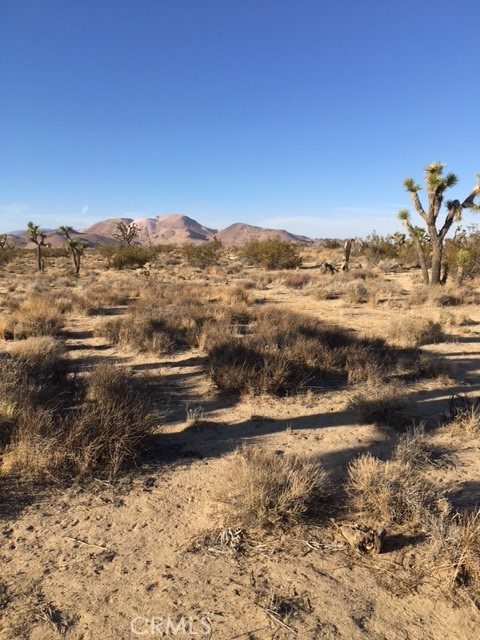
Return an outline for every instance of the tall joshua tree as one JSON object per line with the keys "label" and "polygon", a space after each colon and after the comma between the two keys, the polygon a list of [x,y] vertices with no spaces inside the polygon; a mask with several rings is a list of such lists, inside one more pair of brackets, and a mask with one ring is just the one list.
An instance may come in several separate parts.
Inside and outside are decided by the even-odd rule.
{"label": "tall joshua tree", "polygon": [[398,216],[406,228],[413,243],[417,250],[422,270],[424,284],[439,285],[442,281],[441,275],[444,240],[453,222],[461,219],[463,209],[480,210],[480,206],[475,205],[475,199],[480,193],[480,174],[477,174],[477,183],[472,191],[464,201],[454,200],[445,201],[446,215],[441,227],[437,227],[438,219],[446,190],[457,184],[458,179],[455,174],[449,173],[444,176],[443,172],[445,165],[440,162],[434,162],[425,167],[425,180],[427,188],[428,206],[427,210],[424,209],[418,194],[422,187],[411,178],[407,178],[403,183],[406,190],[410,195],[416,211],[426,224],[431,246],[431,267],[429,272],[426,256],[419,237],[410,221],[410,213],[406,209],[399,211]]}
{"label": "tall joshua tree", "polygon": [[73,230],[73,228],[69,226],[62,226],[58,228],[64,235],[66,239],[67,248],[72,257],[75,272],[75,276],[79,276],[81,261],[81,259],[88,244],[87,242],[71,238],[71,233]]}
{"label": "tall joshua tree", "polygon": [[27,226],[27,230],[29,238],[29,240],[37,246],[37,264],[39,272],[44,270],[44,260],[42,254],[43,248],[48,246],[46,242],[46,234],[38,230],[40,229],[39,225],[34,225],[32,221],[30,221]]}
{"label": "tall joshua tree", "polygon": [[134,222],[127,224],[121,221],[116,223],[116,227],[117,231],[112,235],[121,241],[121,243],[130,246],[135,238],[138,238],[139,230],[137,226]]}

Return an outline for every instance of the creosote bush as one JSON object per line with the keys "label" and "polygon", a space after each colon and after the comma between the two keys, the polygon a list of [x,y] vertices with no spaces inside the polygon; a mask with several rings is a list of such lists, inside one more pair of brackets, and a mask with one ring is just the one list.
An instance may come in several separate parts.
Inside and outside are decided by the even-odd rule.
{"label": "creosote bush", "polygon": [[283,241],[278,238],[271,238],[263,241],[257,240],[253,240],[242,247],[239,251],[239,255],[247,264],[260,266],[270,270],[275,269],[292,269],[301,266],[302,262],[298,246],[289,242]]}
{"label": "creosote bush", "polygon": [[234,453],[226,480],[226,487],[218,498],[227,505],[227,519],[237,526],[256,528],[268,528],[298,522],[306,513],[313,501],[321,500],[327,497],[329,485],[327,474],[319,465],[294,455],[283,455],[258,447],[242,446]]}

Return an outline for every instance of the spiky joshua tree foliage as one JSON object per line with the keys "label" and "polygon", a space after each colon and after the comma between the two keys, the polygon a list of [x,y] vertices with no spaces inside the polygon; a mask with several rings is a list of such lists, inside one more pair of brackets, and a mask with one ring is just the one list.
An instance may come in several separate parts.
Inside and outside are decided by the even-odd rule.
{"label": "spiky joshua tree foliage", "polygon": [[71,235],[73,228],[69,226],[61,226],[58,231],[62,232],[66,239],[67,248],[72,257],[73,262],[74,266],[75,276],[78,277],[80,271],[81,259],[83,255],[85,250],[88,246],[87,242],[72,238]]}
{"label": "spiky joshua tree foliage", "polygon": [[27,229],[29,240],[37,246],[37,264],[39,272],[44,270],[44,260],[42,254],[43,248],[48,246],[46,242],[46,234],[40,231],[39,225],[35,225],[31,220],[27,225]]}
{"label": "spiky joshua tree foliage", "polygon": [[461,219],[463,209],[480,210],[480,206],[475,205],[475,200],[480,193],[480,174],[477,174],[477,183],[471,192],[463,202],[456,200],[449,200],[445,202],[446,214],[443,222],[439,227],[438,220],[446,190],[456,185],[458,181],[457,176],[452,173],[442,174],[445,166],[442,162],[434,162],[425,167],[425,180],[427,188],[428,207],[425,211],[418,194],[422,187],[411,178],[407,178],[403,183],[406,190],[410,195],[417,214],[423,219],[426,224],[430,240],[431,256],[430,272],[422,243],[410,220],[410,214],[407,209],[401,210],[397,215],[406,228],[413,243],[417,250],[425,284],[437,285],[442,282],[442,259],[445,238],[453,223]]}
{"label": "spiky joshua tree foliage", "polygon": [[134,222],[127,224],[121,221],[116,223],[116,231],[113,235],[113,237],[119,240],[123,245],[130,246],[137,237],[139,233],[139,229]]}

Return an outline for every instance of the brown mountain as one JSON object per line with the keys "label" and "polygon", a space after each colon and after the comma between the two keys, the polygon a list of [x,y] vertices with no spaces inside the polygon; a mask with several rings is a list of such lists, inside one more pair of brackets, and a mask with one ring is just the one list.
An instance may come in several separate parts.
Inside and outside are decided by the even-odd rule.
{"label": "brown mountain", "polygon": [[[242,223],[235,223],[222,230],[218,230],[206,227],[186,215],[173,214],[139,219],[122,217],[107,219],[96,223],[87,228],[72,232],[72,236],[89,242],[92,246],[117,244],[118,240],[113,237],[117,230],[117,226],[120,221],[126,224],[135,223],[139,231],[136,242],[141,245],[201,243],[211,240],[215,236],[227,246],[241,245],[251,240],[264,240],[268,238],[277,237],[285,241],[309,244],[314,241],[304,236],[295,235],[284,230],[267,229]],[[28,235],[26,231],[18,231],[8,236],[13,244],[19,247],[34,248],[33,244],[28,241]],[[65,245],[65,240],[62,234],[55,230],[45,230],[48,244],[53,247],[60,247]]]}
{"label": "brown mountain", "polygon": [[217,238],[222,241],[225,245],[230,246],[242,245],[251,240],[265,240],[271,238],[278,238],[283,241],[293,242],[297,242],[305,244],[311,244],[312,240],[304,236],[296,235],[284,230],[268,229],[250,225],[243,223],[235,223],[217,233]]}

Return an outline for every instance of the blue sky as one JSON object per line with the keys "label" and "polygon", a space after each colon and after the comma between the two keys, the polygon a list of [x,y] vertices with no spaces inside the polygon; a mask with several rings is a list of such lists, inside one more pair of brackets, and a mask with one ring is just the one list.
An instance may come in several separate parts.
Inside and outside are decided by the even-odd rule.
{"label": "blue sky", "polygon": [[47,228],[67,224],[82,228],[100,219],[117,216],[143,217],[182,212],[209,226],[222,228],[237,221],[292,230],[312,237],[366,235],[374,229],[383,234],[401,228],[394,213],[410,204],[401,182],[410,175],[421,181],[425,163],[441,160],[461,178],[451,197],[466,197],[480,168],[480,2],[473,0],[115,0],[0,0],[0,232],[24,227],[29,219]]}

